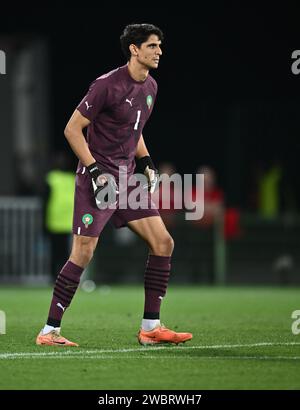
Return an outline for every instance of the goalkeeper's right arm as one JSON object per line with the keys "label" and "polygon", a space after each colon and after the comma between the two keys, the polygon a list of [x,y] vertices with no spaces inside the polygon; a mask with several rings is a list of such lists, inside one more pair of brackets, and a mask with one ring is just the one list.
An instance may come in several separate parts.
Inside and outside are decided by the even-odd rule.
{"label": "goalkeeper's right arm", "polygon": [[87,127],[91,122],[86,118],[76,109],[65,127],[64,134],[73,151],[82,164],[87,167],[92,164],[95,163],[95,159],[92,155],[90,151],[84,135],[82,130]]}

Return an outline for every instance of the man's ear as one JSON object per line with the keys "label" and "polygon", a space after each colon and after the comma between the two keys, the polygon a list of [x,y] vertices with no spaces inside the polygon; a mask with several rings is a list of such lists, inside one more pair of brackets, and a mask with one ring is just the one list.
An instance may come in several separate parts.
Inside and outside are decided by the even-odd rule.
{"label": "man's ear", "polygon": [[131,53],[132,56],[137,56],[138,54],[138,47],[136,45],[132,44],[130,44],[129,49]]}

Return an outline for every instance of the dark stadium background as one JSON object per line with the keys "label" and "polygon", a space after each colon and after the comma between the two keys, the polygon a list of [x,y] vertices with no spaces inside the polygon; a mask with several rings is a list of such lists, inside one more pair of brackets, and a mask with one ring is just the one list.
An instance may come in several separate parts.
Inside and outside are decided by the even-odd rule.
{"label": "dark stadium background", "polygon": [[[70,400],[78,399],[72,394],[78,389],[81,399],[88,400],[81,390],[86,388],[96,404],[106,389],[132,393],[140,389],[144,393],[165,389],[167,393],[176,389],[203,392],[203,405],[216,388],[226,400],[253,399],[253,390],[273,390],[254,398],[278,398],[290,400],[281,390],[299,390],[300,330],[299,326],[300,214],[299,142],[300,138],[300,76],[291,72],[293,50],[300,50],[299,21],[299,2],[231,1],[129,1],[40,2],[33,5],[29,2],[0,2],[0,50],[6,51],[7,71],[0,79],[0,389],[21,389],[24,403],[24,390],[33,391],[36,400],[36,389],[71,389]],[[54,282],[50,261],[58,262],[61,250],[69,256],[69,251],[58,245],[55,250],[44,228],[45,175],[58,151],[71,152],[63,133],[68,120],[93,79],[126,62],[120,50],[119,37],[126,24],[148,22],[159,26],[164,32],[163,55],[158,70],[152,73],[158,83],[159,93],[151,118],[143,133],[155,163],[172,161],[180,173],[195,173],[199,165],[206,164],[215,168],[219,184],[227,202],[213,222],[189,221],[184,218],[184,211],[173,214],[168,228],[175,242],[169,286],[162,305],[161,319],[171,330],[193,332],[193,340],[185,345],[146,350],[138,347],[136,338],[144,303],[144,273],[148,250],[144,242],[127,229],[114,230],[108,223],[101,235],[94,258],[81,277],[80,287],[63,321],[62,334],[80,344],[79,350],[53,350],[34,345],[35,337],[45,322]],[[271,185],[268,199],[275,208],[265,215],[258,205],[259,185],[263,181],[264,194]],[[273,167],[264,180],[261,174],[275,164],[281,169],[280,188]],[[71,154],[73,171],[77,162]],[[58,223],[64,220],[59,212]]]}
{"label": "dark stadium background", "polygon": [[[159,94],[153,115],[144,132],[150,150],[156,161],[169,160],[174,161],[180,173],[193,173],[199,164],[208,163],[216,167],[220,182],[226,193],[228,203],[249,208],[247,192],[251,183],[250,169],[256,161],[266,161],[277,158],[283,161],[290,179],[297,175],[297,161],[299,153],[299,91],[300,77],[291,73],[291,52],[299,47],[299,42],[296,3],[273,4],[226,2],[201,2],[197,5],[190,3],[175,5],[134,2],[109,4],[77,5],[70,6],[54,4],[50,7],[21,5],[13,9],[7,8],[1,18],[0,33],[15,36],[15,47],[36,36],[42,36],[49,46],[49,65],[50,149],[55,150],[66,146],[63,134],[64,127],[70,115],[93,79],[115,67],[125,63],[119,44],[120,33],[126,24],[134,22],[151,22],[161,27],[165,34],[163,49],[164,54],[158,70],[152,73],[159,83]],[[294,189],[298,189],[298,180],[296,176]]]}
{"label": "dark stadium background", "polygon": [[[180,174],[195,173],[200,165],[207,164],[216,170],[218,184],[224,193],[226,211],[224,228],[208,233],[185,222],[171,233],[175,239],[176,279],[182,274],[182,281],[217,282],[292,283],[299,281],[300,189],[299,169],[300,101],[300,76],[292,73],[292,52],[300,48],[298,25],[299,7],[296,2],[274,3],[205,2],[163,3],[144,3],[135,1],[70,5],[54,2],[50,5],[7,4],[1,9],[0,48],[7,53],[7,75],[0,75],[0,135],[2,146],[0,153],[1,173],[0,196],[41,196],[44,184],[44,177],[56,152],[62,150],[71,156],[73,170],[77,162],[62,132],[71,114],[95,78],[126,62],[120,48],[119,37],[127,23],[150,22],[160,27],[164,32],[163,55],[158,70],[151,72],[158,83],[159,91],[153,114],[143,131],[150,152],[157,166],[164,161],[173,162]],[[145,244],[139,243],[138,261],[133,241],[113,237],[102,241],[100,256],[107,254],[107,267],[103,268],[101,281],[117,279],[116,271],[124,282],[140,280],[140,264],[144,263]],[[258,187],[262,173],[276,163],[280,168],[281,178],[275,189],[279,199],[279,209],[271,217],[263,215],[258,206]],[[41,45],[33,63],[32,53],[30,70],[26,69],[26,59],[23,54],[21,70],[19,56],[34,44]],[[119,239],[118,254],[128,262],[126,269],[116,261],[113,266],[109,255]],[[234,231],[230,238],[226,237],[226,219],[229,215]],[[23,68],[31,82],[21,85],[21,98],[16,90],[22,81]],[[24,114],[29,107],[30,131],[23,129]],[[18,257],[3,252],[3,262],[8,257],[12,264]],[[7,269],[2,261],[4,276]],[[18,76],[14,76],[15,70],[19,67]]]}

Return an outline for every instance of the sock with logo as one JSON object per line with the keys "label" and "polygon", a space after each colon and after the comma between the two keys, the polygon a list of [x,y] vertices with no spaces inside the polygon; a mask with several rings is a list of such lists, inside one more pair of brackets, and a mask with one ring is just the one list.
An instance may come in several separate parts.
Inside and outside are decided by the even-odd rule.
{"label": "sock with logo", "polygon": [[[79,284],[81,275],[84,269],[81,267],[68,260],[60,272],[55,283],[52,299],[49,312],[46,326],[56,328],[60,327],[61,320],[65,310],[70,304]],[[45,327],[43,331],[45,331]]]}
{"label": "sock with logo", "polygon": [[44,335],[49,333],[54,330],[56,330],[59,334],[60,332],[60,327],[56,327],[47,325],[46,324],[42,330],[42,334]]}
{"label": "sock with logo", "polygon": [[142,324],[142,328],[145,330],[151,330],[151,326],[155,327],[159,323],[161,302],[166,293],[170,274],[171,264],[171,256],[165,256],[149,255],[146,267],[145,274],[144,289],[145,287],[145,299],[144,312]]}

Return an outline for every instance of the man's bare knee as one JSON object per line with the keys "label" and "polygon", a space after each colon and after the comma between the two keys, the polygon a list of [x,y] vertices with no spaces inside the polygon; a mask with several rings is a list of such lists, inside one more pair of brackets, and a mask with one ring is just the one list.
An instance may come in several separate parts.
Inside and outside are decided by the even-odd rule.
{"label": "man's bare knee", "polygon": [[76,236],[73,240],[72,252],[71,253],[70,260],[74,263],[82,267],[86,267],[88,265],[92,258],[99,238],[80,236]]}
{"label": "man's bare knee", "polygon": [[160,256],[171,256],[173,252],[174,248],[174,241],[170,234],[167,234],[162,237],[156,239],[155,243],[151,244],[150,248],[153,254]]}

